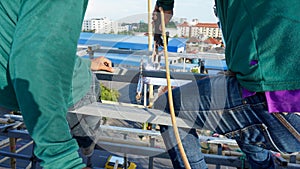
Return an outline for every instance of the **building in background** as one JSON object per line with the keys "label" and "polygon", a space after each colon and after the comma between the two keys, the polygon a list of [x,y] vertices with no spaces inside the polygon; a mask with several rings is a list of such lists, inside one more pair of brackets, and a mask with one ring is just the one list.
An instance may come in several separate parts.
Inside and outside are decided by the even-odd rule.
{"label": "building in background", "polygon": [[177,27],[178,35],[180,37],[184,37],[188,38],[193,37],[207,37],[217,38],[222,38],[222,33],[220,29],[217,24],[218,23],[202,23],[197,20],[198,19],[193,19],[191,23],[186,22],[186,21],[181,24],[180,23]]}
{"label": "building in background", "polygon": [[218,23],[198,23],[195,25],[191,26],[191,36],[189,37],[196,37],[200,35],[207,36],[205,37],[218,38],[222,38],[222,34],[220,29],[217,24]]}
{"label": "building in background", "polygon": [[177,32],[179,37],[184,37],[186,38],[191,37],[190,31],[190,27],[189,23],[185,21],[186,22],[182,22],[184,23],[178,25],[177,28]]}
{"label": "building in background", "polygon": [[118,32],[115,33],[118,33],[123,32],[127,32],[132,30],[132,25],[128,24],[118,24]]}
{"label": "building in background", "polygon": [[96,18],[85,20],[83,21],[82,30],[82,31],[91,32],[102,34],[108,34],[113,33],[111,34],[118,33],[119,29],[118,23],[114,21],[107,19],[109,18],[103,17],[105,18]]}

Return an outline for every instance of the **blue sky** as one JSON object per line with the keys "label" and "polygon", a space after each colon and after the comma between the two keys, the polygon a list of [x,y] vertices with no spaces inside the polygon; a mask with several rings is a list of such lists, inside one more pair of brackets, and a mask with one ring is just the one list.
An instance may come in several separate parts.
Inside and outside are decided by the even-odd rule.
{"label": "blue sky", "polygon": [[[107,17],[113,20],[120,20],[137,21],[142,20],[147,22],[148,0],[109,0],[111,1],[103,0],[90,0],[89,3],[86,14],[86,19],[98,17]],[[213,13],[213,9],[214,0],[175,0],[174,17],[179,18],[187,18],[189,21],[195,18],[202,22],[216,22],[216,19]],[[152,0],[152,9],[156,1]]]}

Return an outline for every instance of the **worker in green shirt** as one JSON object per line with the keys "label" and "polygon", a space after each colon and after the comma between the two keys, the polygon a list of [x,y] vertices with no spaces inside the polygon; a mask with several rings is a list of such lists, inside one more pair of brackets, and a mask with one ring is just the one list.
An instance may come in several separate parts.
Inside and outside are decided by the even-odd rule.
{"label": "worker in green shirt", "polygon": [[42,168],[65,168],[80,169],[85,167],[77,151],[78,147],[76,140],[72,138],[66,117],[68,109],[75,106],[79,102],[91,91],[93,77],[90,69],[103,69],[108,71],[112,71],[111,64],[107,59],[101,58],[96,60],[92,63],[88,60],[83,59],[76,56],[76,51],[77,43],[81,30],[82,22],[88,2],[88,0],[32,0],[28,1],[12,0],[0,0],[0,109],[1,113],[13,110],[20,110],[29,133],[35,142],[35,146],[34,153],[41,161]]}
{"label": "worker in green shirt", "polygon": [[[300,5],[299,0],[289,0],[287,4],[281,0],[215,0],[216,6],[215,11],[220,21],[224,42],[226,47],[225,52],[226,61],[229,71],[221,75],[208,77],[185,85],[172,90],[175,114],[180,117],[194,124],[196,128],[208,129],[236,140],[242,151],[246,154],[251,168],[256,169],[272,169],[276,168],[272,151],[278,152],[291,153],[300,151],[300,117],[299,113],[300,84],[299,49],[297,45],[300,39],[300,11]],[[201,149],[197,132],[194,128],[178,128],[189,164],[194,169],[207,168]],[[161,126],[161,133],[175,169],[185,169],[185,164],[179,150],[172,128],[168,126]],[[172,14],[174,0],[158,0],[154,12],[158,12],[158,7],[162,7],[167,13]],[[161,95],[154,104],[154,108],[170,112],[166,95]],[[170,16],[164,20],[169,21]]]}

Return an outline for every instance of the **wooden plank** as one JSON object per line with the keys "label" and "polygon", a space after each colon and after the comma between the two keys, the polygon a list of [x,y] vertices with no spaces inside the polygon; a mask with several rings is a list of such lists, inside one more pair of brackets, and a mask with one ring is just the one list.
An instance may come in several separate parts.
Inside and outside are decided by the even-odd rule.
{"label": "wooden plank", "polygon": [[[170,125],[172,124],[170,115],[160,110],[143,108],[139,108],[127,106],[119,105],[115,105],[99,103],[98,102],[85,106],[84,106],[76,110],[69,112],[71,113],[75,113],[96,116],[107,117],[116,119],[133,121],[138,122],[144,123],[147,122],[154,124],[166,125]],[[177,117],[176,122],[177,120],[177,126],[180,127],[186,127],[190,128],[193,127],[198,128],[193,122],[183,119]]]}

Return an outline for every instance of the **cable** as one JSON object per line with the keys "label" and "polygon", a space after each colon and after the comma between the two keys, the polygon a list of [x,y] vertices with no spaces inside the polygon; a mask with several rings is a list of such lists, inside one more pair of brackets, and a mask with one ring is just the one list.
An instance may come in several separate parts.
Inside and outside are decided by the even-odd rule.
{"label": "cable", "polygon": [[170,110],[170,113],[175,136],[177,141],[180,152],[180,154],[184,163],[186,169],[191,169],[190,165],[187,158],[181,141],[178,130],[177,126],[175,113],[174,110],[173,100],[171,83],[170,78],[170,72],[168,60],[167,42],[165,26],[164,13],[162,8],[160,6],[159,8],[161,15],[161,23],[163,40],[164,50],[165,60],[166,74],[168,93],[168,98]]}

